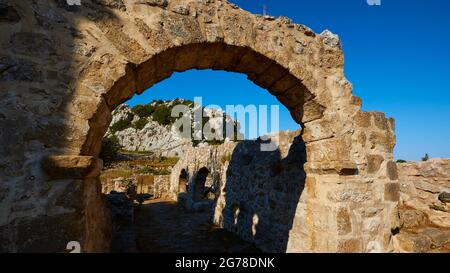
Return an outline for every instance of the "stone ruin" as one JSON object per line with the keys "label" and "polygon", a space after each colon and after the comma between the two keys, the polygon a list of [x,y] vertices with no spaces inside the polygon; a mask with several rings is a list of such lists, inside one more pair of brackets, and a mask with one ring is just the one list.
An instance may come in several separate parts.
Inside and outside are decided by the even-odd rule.
{"label": "stone ruin", "polygon": [[[66,1],[17,1],[0,1],[0,84],[3,91],[0,100],[1,153],[0,164],[0,252],[64,252],[69,241],[79,241],[83,252],[108,252],[110,231],[109,218],[99,180],[102,163],[98,158],[101,141],[111,121],[111,112],[119,105],[134,95],[141,93],[172,74],[190,69],[212,69],[245,73],[251,81],[265,89],[288,108],[293,118],[302,129],[296,136],[289,135],[277,151],[264,155],[255,150],[254,142],[238,144],[228,163],[212,163],[211,167],[222,169],[221,175],[230,178],[217,201],[216,222],[271,251],[334,252],[385,252],[393,250],[393,231],[399,227],[399,189],[397,166],[393,160],[393,149],[395,144],[394,121],[377,112],[361,111],[361,100],[352,95],[352,86],[344,76],[344,56],[337,36],[328,31],[317,34],[304,25],[294,24],[289,18],[254,15],[224,0],[157,0],[82,0],[80,6],[69,6]],[[249,165],[235,166],[233,162],[243,162]],[[188,172],[191,176],[196,169],[189,166]],[[233,196],[240,191],[246,195]],[[274,236],[265,237],[272,230]],[[250,199],[256,202],[248,207]]]}

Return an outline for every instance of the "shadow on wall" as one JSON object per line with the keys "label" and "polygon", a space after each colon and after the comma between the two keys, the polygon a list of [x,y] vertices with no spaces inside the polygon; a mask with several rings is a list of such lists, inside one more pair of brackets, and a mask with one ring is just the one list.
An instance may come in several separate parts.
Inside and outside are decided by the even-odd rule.
{"label": "shadow on wall", "polygon": [[268,252],[286,252],[290,231],[292,227],[297,207],[304,188],[306,175],[303,167],[306,161],[306,147],[300,133],[294,140],[287,155],[283,158],[280,149],[270,152],[260,150],[261,141],[245,141],[238,144],[233,153],[226,175],[226,184],[224,188],[225,205],[223,212],[223,222],[224,228],[236,233],[246,240],[252,242],[262,250]]}
{"label": "shadow on wall", "polygon": [[[70,6],[64,0],[44,1],[0,1],[0,25],[2,32],[0,42],[3,46],[0,58],[0,84],[4,87],[0,96],[0,128],[13,128],[0,132],[0,142],[9,144],[0,146],[0,179],[3,183],[0,188],[0,252],[64,252],[68,242],[86,237],[82,228],[87,221],[95,221],[92,210],[101,205],[96,203],[89,204],[80,202],[84,196],[100,196],[98,184],[85,182],[75,175],[64,180],[43,173],[40,162],[47,155],[77,153],[67,150],[67,144],[76,139],[72,134],[73,120],[77,118],[68,114],[73,94],[73,87],[84,66],[96,49],[87,47],[81,42],[86,33],[78,30],[77,22],[84,18],[100,23],[115,16],[110,8],[86,1],[82,1],[83,6]],[[83,250],[102,251],[107,247],[102,245],[83,245]],[[87,237],[100,237],[109,232],[92,229]],[[51,179],[57,179],[60,183],[51,183]]]}
{"label": "shadow on wall", "polygon": [[200,201],[206,199],[206,182],[207,178],[210,173],[210,172],[205,166],[198,171],[196,173],[194,177],[193,184],[194,191],[193,192],[193,197],[194,201]]}

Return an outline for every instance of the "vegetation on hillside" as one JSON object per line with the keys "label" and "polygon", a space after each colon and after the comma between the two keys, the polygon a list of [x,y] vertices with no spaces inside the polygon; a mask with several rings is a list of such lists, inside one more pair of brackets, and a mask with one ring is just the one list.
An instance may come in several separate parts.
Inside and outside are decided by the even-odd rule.
{"label": "vegetation on hillside", "polygon": [[118,138],[113,135],[109,137],[105,137],[102,141],[102,145],[101,148],[100,157],[103,161],[105,165],[108,165],[115,160],[121,147]]}
{"label": "vegetation on hillside", "polygon": [[[138,105],[132,108],[130,113],[124,118],[116,122],[110,126],[110,131],[113,135],[117,132],[125,130],[129,128],[134,128],[141,131],[148,123],[150,119],[158,123],[163,126],[168,126],[173,124],[179,117],[172,117],[172,111],[175,106],[180,104],[188,106],[192,111],[194,108],[194,101],[178,99],[172,101],[167,101],[157,100],[145,105]],[[224,140],[209,139],[202,133],[202,140],[193,140],[193,145],[196,146],[200,143],[205,142],[211,145],[217,145],[222,144]],[[209,122],[210,118],[208,117],[202,117],[202,128]],[[234,132],[236,136],[239,133],[236,121],[234,124]],[[135,116],[139,116],[139,120],[133,122]],[[225,116],[223,124],[226,124],[226,118]],[[225,129],[223,138],[225,140]]]}
{"label": "vegetation on hillside", "polygon": [[110,130],[112,134],[113,134],[119,131],[122,131],[132,126],[132,122],[134,117],[133,114],[129,113],[125,119],[122,119],[116,122],[110,126]]}

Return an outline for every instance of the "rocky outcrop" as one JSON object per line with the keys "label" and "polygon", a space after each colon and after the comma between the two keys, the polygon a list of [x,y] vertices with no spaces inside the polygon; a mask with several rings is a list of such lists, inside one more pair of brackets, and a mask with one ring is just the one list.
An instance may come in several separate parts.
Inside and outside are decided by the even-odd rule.
{"label": "rocky outcrop", "polygon": [[450,159],[433,159],[428,161],[419,163],[411,162],[397,164],[400,184],[400,193],[401,197],[400,204],[400,233],[394,237],[394,246],[396,251],[401,252],[450,252],[450,206],[447,198],[450,191]]}
{"label": "rocky outcrop", "polygon": [[440,200],[446,201],[445,197],[450,193],[450,159],[433,159],[425,162],[415,163],[404,163],[398,164],[401,198],[403,205],[425,213],[428,217],[431,223],[439,227],[450,228],[450,205]]}
{"label": "rocky outcrop", "polygon": [[[114,110],[110,127],[104,137],[116,136],[120,144],[124,150],[133,151],[143,151],[150,152],[157,156],[180,156],[185,148],[194,146],[193,138],[184,136],[173,125],[170,121],[170,111],[166,113],[167,117],[159,115],[157,120],[151,116],[141,116],[132,108],[123,104]],[[209,126],[218,129],[222,128],[223,120],[218,116],[224,116],[227,124],[233,126],[239,126],[235,121],[221,111],[215,109],[203,108],[203,119],[207,118]],[[191,106],[189,114],[192,119],[196,108],[192,107],[193,102],[181,99],[167,101],[155,101],[147,105],[156,109],[169,109],[178,104],[187,105]],[[194,145],[207,146],[208,142],[205,138],[201,136],[201,131],[197,132],[198,137],[204,139],[198,143]],[[119,126],[119,130],[115,129],[115,125],[121,122],[125,122],[128,121],[128,125]],[[198,122],[192,122],[192,128],[197,128]],[[232,141],[228,138],[222,141]],[[202,124],[202,127],[206,124]]]}
{"label": "rocky outcrop", "polygon": [[[184,147],[193,145],[189,139],[184,139],[171,130],[168,126],[164,126],[153,120],[149,120],[145,127],[141,129],[130,127],[118,132],[112,133],[109,130],[106,137],[113,135],[117,136],[119,143],[125,150],[132,151],[145,151],[153,153],[160,156],[179,156],[181,153]],[[114,119],[118,119],[132,111],[127,106],[123,106],[115,111],[113,117],[114,118],[112,124],[114,124]],[[133,123],[139,120],[139,116],[134,116]]]}

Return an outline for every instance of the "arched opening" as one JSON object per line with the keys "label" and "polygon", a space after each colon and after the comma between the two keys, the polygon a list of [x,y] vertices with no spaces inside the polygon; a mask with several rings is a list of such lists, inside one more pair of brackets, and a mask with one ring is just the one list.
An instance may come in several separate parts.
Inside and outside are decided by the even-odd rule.
{"label": "arched opening", "polygon": [[182,169],[181,173],[180,171],[178,186],[178,193],[183,193],[187,191],[188,177],[188,175],[185,169]]}
{"label": "arched opening", "polygon": [[194,201],[208,200],[208,189],[210,189],[210,186],[206,186],[207,179],[210,172],[206,167],[202,167],[196,174],[193,180],[194,189],[193,196]]}
{"label": "arched opening", "polygon": [[[75,94],[76,98],[70,110],[75,120],[81,119],[84,123],[76,129],[76,154],[95,157],[99,154],[101,140],[111,120],[111,112],[135,94],[140,94],[173,74],[193,69],[211,69],[246,74],[251,81],[266,90],[288,109],[292,118],[303,129],[294,136],[286,133],[287,142],[267,154],[258,149],[264,144],[269,144],[265,138],[239,143],[229,156],[218,151],[211,162],[193,163],[188,169],[195,170],[200,166],[216,165],[221,168],[228,165],[227,170],[221,170],[221,178],[231,182],[221,185],[214,212],[214,221],[229,230],[235,230],[240,237],[256,242],[266,250],[282,252],[288,250],[329,249],[328,239],[335,248],[366,244],[352,237],[350,243],[345,241],[350,235],[338,235],[337,227],[329,227],[319,232],[312,228],[320,224],[322,217],[334,218],[336,213],[332,208],[339,197],[333,197],[324,186],[330,176],[341,185],[358,187],[353,176],[366,173],[367,155],[375,149],[384,158],[388,158],[392,153],[393,140],[392,125],[385,117],[360,112],[361,101],[351,94],[351,85],[343,75],[343,56],[338,37],[326,30],[320,36],[304,26],[294,24],[284,18],[274,19],[254,16],[225,4],[223,9],[213,4],[216,12],[225,16],[212,19],[216,24],[200,22],[195,17],[162,13],[160,24],[153,25],[154,29],[146,29],[144,25],[154,23],[137,18],[130,25],[137,22],[140,33],[148,34],[147,41],[152,44],[140,48],[137,41],[116,42],[119,36],[111,36],[112,28],[123,34],[122,29],[117,29],[114,21],[101,25],[124,59],[110,53],[95,58],[83,70],[83,74]],[[240,203],[240,212],[235,225],[230,220],[234,218],[228,205]],[[309,186],[308,195],[300,199],[306,182]],[[89,96],[90,109],[85,110],[83,102]],[[258,225],[252,225],[253,215],[258,215]],[[311,218],[312,210],[321,210],[317,215]],[[93,100],[90,96],[93,91],[99,91]],[[376,179],[375,174],[367,174],[370,179]],[[305,168],[308,173],[309,180],[305,181]],[[170,189],[178,189],[178,185],[171,185]],[[304,228],[307,218],[310,225]],[[383,235],[391,232],[385,229]],[[283,223],[274,227],[275,222]],[[213,173],[218,170],[210,168]]]}
{"label": "arched opening", "polygon": [[97,156],[100,150],[100,144],[109,124],[105,120],[113,110],[136,94],[140,94],[157,83],[169,77],[175,72],[181,72],[192,69],[214,69],[247,74],[249,80],[274,95],[280,103],[288,109],[294,121],[301,126],[306,122],[314,121],[323,117],[325,107],[314,100],[315,96],[308,90],[301,80],[287,69],[272,59],[247,47],[235,46],[220,42],[216,43],[205,43],[184,45],[170,48],[156,55],[138,66],[126,66],[127,73],[116,82],[104,96],[104,107],[100,107],[90,122],[90,129],[83,147],[83,154]]}
{"label": "arched opening", "polygon": [[[118,136],[123,144],[133,142],[129,137],[125,140],[131,128],[138,130],[148,126],[148,121],[156,121],[163,126],[171,126],[174,121],[168,114],[173,108],[172,101],[168,104],[164,101],[155,101],[147,105],[138,105],[132,108],[124,108],[123,103],[135,94],[139,94],[153,85],[171,76],[173,72],[180,72],[194,68],[199,69],[206,69],[210,68],[247,74],[249,80],[271,93],[288,111],[294,120],[301,125],[305,116],[311,120],[318,119],[323,115],[324,108],[313,101],[314,97],[306,88],[301,81],[285,68],[273,60],[246,47],[231,46],[221,42],[206,44],[191,44],[168,49],[136,67],[127,67],[128,73],[118,81],[104,97],[109,110],[114,114],[108,132],[109,136]],[[178,199],[190,212],[201,213],[200,220],[214,218],[214,224],[232,232],[252,244],[259,243],[254,239],[267,237],[265,232],[257,232],[257,225],[248,221],[254,222],[254,215],[262,215],[259,221],[262,230],[276,213],[276,207],[271,204],[267,204],[262,200],[252,201],[265,195],[271,195],[271,189],[255,188],[251,181],[272,184],[264,180],[266,175],[283,177],[289,173],[275,167],[264,159],[265,155],[256,151],[272,141],[273,136],[267,140],[245,140],[249,144],[242,143],[224,154],[220,150],[224,142],[212,143],[208,146],[194,150],[195,155],[183,154],[182,150],[171,150],[171,154],[139,151],[139,147],[131,145],[122,154],[134,160],[159,160],[158,157],[178,157],[183,164],[193,164],[192,160],[200,160],[207,159],[204,164],[211,165],[216,171],[203,167],[194,172],[190,186],[187,187],[188,178],[185,167],[174,177],[177,182],[174,186]],[[142,210],[137,212],[136,217],[141,223],[147,221],[143,218],[150,209],[154,213],[153,208],[158,207],[158,211],[167,210],[174,204],[169,200],[160,197],[170,195],[170,179],[167,178],[170,171],[163,177],[152,163],[145,161],[146,169],[152,171],[146,174],[153,177],[152,200],[143,203]],[[303,189],[304,180],[303,169],[305,150],[301,150],[296,164],[298,181],[292,183],[291,188],[278,190],[279,199],[288,200],[289,206],[285,217],[291,220],[286,222],[279,239],[272,237],[264,241],[277,240],[283,244],[292,225],[296,205]],[[243,207],[248,207],[235,219],[228,216],[227,207],[220,206],[231,202],[238,198]],[[85,148],[94,152],[98,141],[95,130],[91,130]],[[285,147],[283,152],[278,150],[270,153],[271,160],[280,161],[277,165],[289,165],[281,161],[282,153],[291,154]],[[274,138],[289,145],[293,136],[298,136],[299,132],[288,135]],[[228,164],[236,172],[241,173],[241,178],[236,179],[223,167]],[[269,174],[258,175],[258,167],[268,170],[277,169]],[[246,178],[246,170],[255,168],[253,178]],[[245,146],[252,150],[250,155],[240,149]],[[304,104],[309,110],[310,115],[304,115]],[[177,100],[176,103],[190,104],[189,101]],[[99,122],[93,129],[103,125]],[[277,251],[282,250],[286,246],[280,246]],[[95,117],[90,124],[97,123]],[[239,185],[246,187],[239,191]],[[219,174],[226,171],[226,175]]]}

